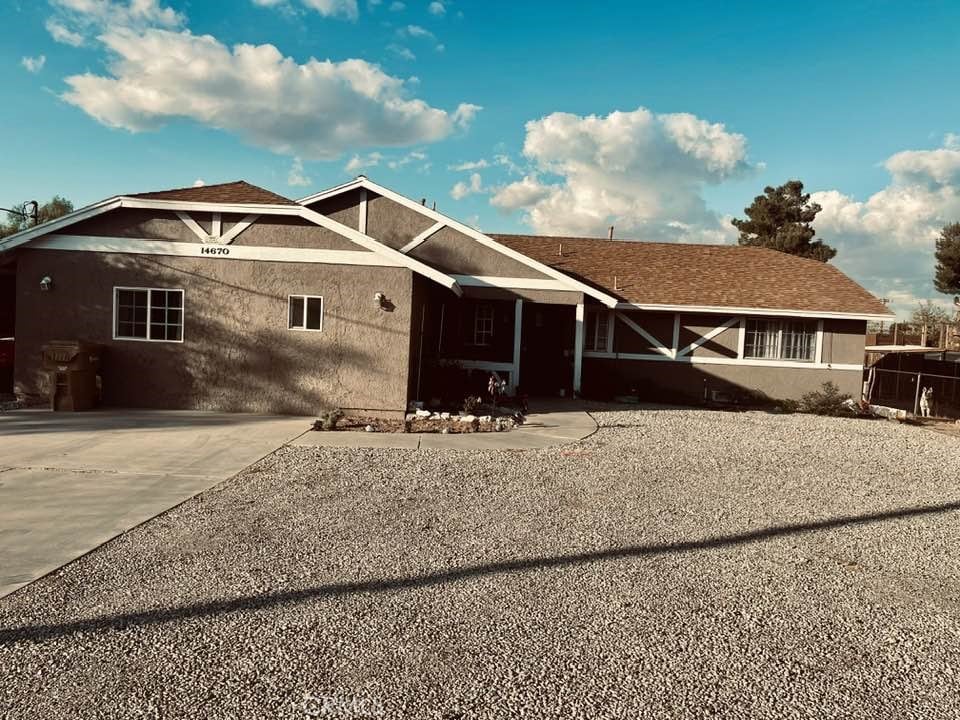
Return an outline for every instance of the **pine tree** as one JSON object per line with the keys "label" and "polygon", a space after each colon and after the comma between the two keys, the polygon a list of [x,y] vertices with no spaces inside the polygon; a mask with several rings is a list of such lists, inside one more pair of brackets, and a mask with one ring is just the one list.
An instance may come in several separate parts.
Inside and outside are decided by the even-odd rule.
{"label": "pine tree", "polygon": [[935,271],[934,284],[937,291],[946,294],[960,294],[960,223],[952,223],[945,226],[936,242],[935,258],[937,262]]}
{"label": "pine tree", "polygon": [[764,194],[756,197],[751,205],[745,209],[748,220],[735,219],[731,222],[740,231],[739,244],[745,246],[763,247],[820,261],[827,262],[836,255],[836,250],[819,240],[814,240],[815,231],[811,224],[822,208],[816,203],[811,203],[809,193],[803,193],[803,183],[798,180],[791,180],[776,188],[768,186],[764,190]]}

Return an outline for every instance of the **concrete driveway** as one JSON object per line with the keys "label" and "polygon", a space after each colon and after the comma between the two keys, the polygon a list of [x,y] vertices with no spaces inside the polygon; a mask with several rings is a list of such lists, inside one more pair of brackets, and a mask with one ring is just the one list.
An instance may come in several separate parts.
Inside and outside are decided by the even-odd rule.
{"label": "concrete driveway", "polygon": [[224,480],[309,429],[309,419],[301,417],[281,417],[178,411],[103,410],[85,413],[54,413],[44,410],[22,410],[0,414],[0,598],[84,554],[112,538]]}

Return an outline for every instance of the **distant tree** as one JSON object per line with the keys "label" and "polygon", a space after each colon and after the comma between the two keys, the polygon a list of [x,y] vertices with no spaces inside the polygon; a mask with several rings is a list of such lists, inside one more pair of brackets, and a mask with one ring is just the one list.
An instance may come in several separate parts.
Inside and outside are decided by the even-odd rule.
{"label": "distant tree", "polygon": [[960,223],[952,223],[946,225],[942,230],[940,236],[936,241],[935,257],[937,262],[935,271],[934,284],[937,291],[942,293],[955,295],[960,294]]}
{"label": "distant tree", "polygon": [[[39,206],[37,216],[37,224],[44,223],[62,216],[74,210],[73,203],[56,194],[51,200]],[[33,225],[33,220],[13,213],[7,213],[7,219],[5,223],[0,224],[0,239],[26,229]],[[11,209],[24,213],[29,203],[23,202],[13,206]]]}
{"label": "distant tree", "polygon": [[943,324],[951,322],[952,318],[952,313],[940,305],[935,305],[932,301],[920,302],[917,307],[913,310],[911,317],[911,324],[920,327],[925,325],[931,329],[938,327]]}
{"label": "distant tree", "polygon": [[757,196],[749,207],[745,208],[747,220],[735,219],[731,222],[740,232],[739,245],[763,247],[820,261],[827,262],[836,255],[836,250],[819,240],[814,240],[815,231],[811,224],[822,208],[819,204],[810,202],[810,194],[803,192],[803,183],[798,180],[791,180],[776,188],[768,186],[764,190],[764,195]]}

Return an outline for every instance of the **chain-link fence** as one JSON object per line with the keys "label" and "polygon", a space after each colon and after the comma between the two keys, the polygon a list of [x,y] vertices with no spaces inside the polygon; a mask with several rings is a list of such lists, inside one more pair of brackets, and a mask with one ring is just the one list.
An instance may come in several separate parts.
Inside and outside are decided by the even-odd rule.
{"label": "chain-link fence", "polygon": [[924,390],[930,388],[933,394],[928,394],[929,415],[936,417],[960,418],[960,377],[931,373],[882,369],[874,367],[868,370],[864,397],[872,404],[898,408],[918,415],[923,414]]}

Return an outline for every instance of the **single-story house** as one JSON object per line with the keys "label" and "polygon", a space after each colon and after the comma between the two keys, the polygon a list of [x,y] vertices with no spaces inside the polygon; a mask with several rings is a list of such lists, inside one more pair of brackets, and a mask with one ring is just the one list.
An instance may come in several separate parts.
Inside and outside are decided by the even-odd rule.
{"label": "single-story house", "polygon": [[573,394],[698,400],[738,392],[793,399],[829,380],[854,396],[860,393],[866,322],[891,319],[885,305],[831,265],[763,249],[733,246],[649,243],[602,239],[487,234],[362,177],[296,202],[243,182],[112,197],[0,241],[0,277],[15,283],[15,392],[23,396],[46,396],[50,381],[40,362],[42,345],[50,340],[77,339],[103,344],[101,402],[115,406],[313,414],[332,406],[355,412],[398,415],[414,400],[458,392],[455,375],[498,373],[511,389],[531,396]]}

